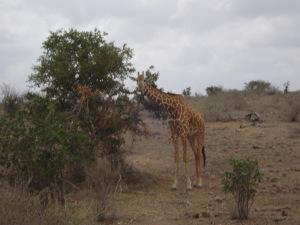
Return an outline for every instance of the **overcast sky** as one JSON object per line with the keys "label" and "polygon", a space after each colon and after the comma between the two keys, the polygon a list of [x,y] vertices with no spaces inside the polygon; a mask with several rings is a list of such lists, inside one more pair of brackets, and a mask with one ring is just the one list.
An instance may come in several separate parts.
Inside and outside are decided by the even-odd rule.
{"label": "overcast sky", "polygon": [[118,1],[106,0],[0,0],[0,83],[4,82],[13,85],[19,90],[25,90],[28,85],[26,81],[37,58],[42,54],[41,45],[51,31],[63,28],[76,28],[82,30],[91,30],[97,28],[108,33],[107,41],[115,41],[119,46],[126,42],[134,51],[133,63],[137,70],[144,70],[152,64],[161,73],[159,86],[170,91],[179,92],[187,86],[191,86],[193,91],[204,93],[205,88],[210,85],[220,85],[226,88],[242,88],[245,82],[255,79],[262,79],[268,81],[281,88],[284,81],[290,81],[292,90],[300,89],[300,0],[122,0]]}

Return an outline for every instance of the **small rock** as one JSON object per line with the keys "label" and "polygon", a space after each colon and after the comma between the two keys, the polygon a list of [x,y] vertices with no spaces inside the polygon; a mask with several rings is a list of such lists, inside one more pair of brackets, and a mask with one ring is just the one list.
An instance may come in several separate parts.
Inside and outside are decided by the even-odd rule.
{"label": "small rock", "polygon": [[97,216],[97,221],[99,222],[103,222],[105,220],[105,216],[104,213],[99,213]]}
{"label": "small rock", "polygon": [[288,215],[284,209],[281,214],[283,217],[289,216]]}
{"label": "small rock", "polygon": [[202,212],[202,217],[205,218],[210,218],[211,217],[210,213],[206,212]]}
{"label": "small rock", "polygon": [[191,202],[187,200],[186,203],[187,206],[191,206],[193,204]]}
{"label": "small rock", "polygon": [[199,213],[195,213],[193,216],[194,219],[196,219],[200,218],[200,214]]}
{"label": "small rock", "polygon": [[273,178],[269,181],[273,182],[277,182],[278,180],[278,178]]}
{"label": "small rock", "polygon": [[273,221],[276,222],[280,222],[286,219],[282,218],[274,218]]}
{"label": "small rock", "polygon": [[214,216],[215,218],[216,216],[216,218],[220,216],[217,212]]}
{"label": "small rock", "polygon": [[246,125],[242,124],[240,125],[240,129],[246,128]]}
{"label": "small rock", "polygon": [[220,197],[218,196],[216,196],[215,199],[215,201],[220,203],[221,202],[224,200]]}

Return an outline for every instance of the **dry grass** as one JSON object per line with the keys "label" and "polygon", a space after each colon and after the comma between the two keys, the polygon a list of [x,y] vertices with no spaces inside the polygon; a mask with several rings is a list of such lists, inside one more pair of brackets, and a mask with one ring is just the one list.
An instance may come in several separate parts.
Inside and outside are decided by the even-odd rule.
{"label": "dry grass", "polygon": [[59,204],[50,204],[46,206],[42,205],[40,201],[38,196],[26,193],[13,189],[0,189],[1,196],[0,207],[0,224],[7,225],[74,225],[85,224],[88,220],[90,225],[96,224],[95,219],[90,215],[95,212],[93,204],[90,202],[89,204],[82,202],[79,204],[74,204],[68,203],[64,207]]}
{"label": "dry grass", "polygon": [[247,102],[243,92],[235,91],[225,91],[219,93],[215,95],[205,96],[199,96],[194,98],[190,98],[191,103],[194,107],[203,112],[206,120],[210,122],[215,121],[223,121],[223,122],[241,119],[242,116],[239,113],[247,108]]}
{"label": "dry grass", "polygon": [[300,121],[300,94],[296,92],[285,95],[278,92],[271,94],[259,94],[248,93],[241,91],[224,91],[215,95],[207,96],[200,96],[187,98],[189,101],[195,108],[203,113],[207,122],[214,122],[218,121],[225,122],[230,121],[243,120],[248,112],[258,112],[264,121],[271,122],[279,121],[281,122]]}
{"label": "dry grass", "polygon": [[100,217],[104,220],[107,215],[111,213],[113,209],[111,203],[114,194],[118,192],[121,188],[121,175],[118,169],[112,167],[110,163],[106,160],[102,159],[98,159],[97,163],[86,168],[87,177],[87,181],[89,189],[93,191],[94,198],[97,203],[97,216]]}
{"label": "dry grass", "polygon": [[292,122],[300,121],[300,93],[294,93],[296,94],[289,95],[287,99],[289,104],[288,111],[288,115],[287,113],[288,119],[291,123]]}

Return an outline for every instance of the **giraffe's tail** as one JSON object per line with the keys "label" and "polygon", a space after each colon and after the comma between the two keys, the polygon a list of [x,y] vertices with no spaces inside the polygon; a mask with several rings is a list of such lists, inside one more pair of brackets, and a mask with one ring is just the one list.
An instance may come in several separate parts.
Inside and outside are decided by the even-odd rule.
{"label": "giraffe's tail", "polygon": [[203,167],[207,166],[206,165],[206,157],[205,150],[205,146],[203,146],[202,149],[203,163]]}

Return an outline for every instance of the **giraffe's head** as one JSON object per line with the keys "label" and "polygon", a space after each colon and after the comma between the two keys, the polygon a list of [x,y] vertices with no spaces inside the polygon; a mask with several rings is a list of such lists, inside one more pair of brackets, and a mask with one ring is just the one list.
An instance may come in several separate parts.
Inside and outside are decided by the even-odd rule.
{"label": "giraffe's head", "polygon": [[137,88],[138,91],[143,91],[144,89],[145,83],[144,79],[145,80],[144,72],[141,73],[141,75],[138,71],[137,83],[138,87]]}

